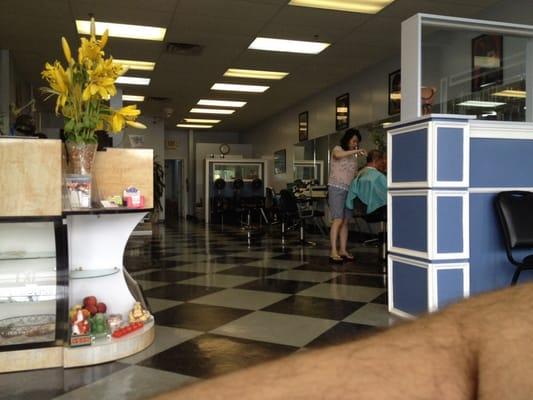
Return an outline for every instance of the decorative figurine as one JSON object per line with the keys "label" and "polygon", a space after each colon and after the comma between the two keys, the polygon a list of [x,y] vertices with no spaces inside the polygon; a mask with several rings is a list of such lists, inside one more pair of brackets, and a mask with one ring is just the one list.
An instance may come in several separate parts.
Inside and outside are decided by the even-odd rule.
{"label": "decorative figurine", "polygon": [[130,323],[135,322],[145,322],[149,319],[151,315],[148,311],[143,309],[140,302],[136,302],[133,307],[133,308],[129,313],[129,321]]}
{"label": "decorative figurine", "polygon": [[72,334],[75,335],[85,335],[89,333],[90,329],[89,321],[88,320],[84,315],[83,310],[79,309],[76,314],[76,318],[72,323]]}

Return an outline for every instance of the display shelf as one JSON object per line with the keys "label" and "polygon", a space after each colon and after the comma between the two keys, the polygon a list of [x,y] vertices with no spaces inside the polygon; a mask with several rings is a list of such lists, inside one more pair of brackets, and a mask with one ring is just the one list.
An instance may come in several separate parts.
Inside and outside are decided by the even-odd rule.
{"label": "display shelf", "polygon": [[108,208],[98,207],[91,208],[63,208],[63,215],[67,216],[70,215],[88,215],[111,214],[135,213],[142,212],[149,212],[153,211],[153,208],[139,208],[117,207]]}
{"label": "display shelf", "polygon": [[70,271],[69,276],[70,279],[87,279],[98,278],[112,275],[116,274],[122,270],[116,267],[114,268],[96,269],[78,270],[74,270]]}
{"label": "display shelf", "polygon": [[8,261],[18,260],[41,259],[52,259],[56,258],[55,252],[35,252],[15,251],[9,252],[0,252],[0,261],[5,261],[10,260]]}
{"label": "display shelf", "polygon": [[63,364],[64,368],[78,367],[103,363],[116,360],[130,356],[143,350],[151,345],[155,338],[154,319],[147,322],[143,328],[120,338],[100,338],[96,340],[89,346],[75,347],[64,347],[64,353]]}

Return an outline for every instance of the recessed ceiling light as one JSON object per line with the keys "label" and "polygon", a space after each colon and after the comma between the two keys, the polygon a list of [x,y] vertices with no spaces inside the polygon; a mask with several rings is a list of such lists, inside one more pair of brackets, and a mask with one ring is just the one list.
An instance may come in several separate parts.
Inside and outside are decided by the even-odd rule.
{"label": "recessed ceiling light", "polygon": [[150,83],[150,78],[135,77],[125,76],[121,76],[117,78],[116,83],[120,84],[139,85],[149,85]]}
{"label": "recessed ceiling light", "polygon": [[290,0],[289,5],[333,10],[360,13],[373,14],[377,13],[395,0]]}
{"label": "recessed ceiling light", "polygon": [[329,43],[306,41],[302,41],[279,39],[261,37],[257,37],[250,45],[248,49],[271,51],[285,52],[307,54],[318,54],[330,45]]}
{"label": "recessed ceiling light", "polygon": [[229,107],[233,107],[240,108],[247,104],[247,102],[241,101],[236,101],[218,100],[200,99],[197,104],[203,106],[208,106]]}
{"label": "recessed ceiling light", "polygon": [[220,122],[221,122],[221,120],[215,119],[202,119],[188,118],[184,118],[185,122],[190,123],[209,124],[216,124]]}
{"label": "recessed ceiling light", "polygon": [[227,115],[232,114],[236,111],[235,110],[227,109],[217,109],[197,108],[193,108],[189,111],[192,113],[212,114],[225,114]]}
{"label": "recessed ceiling light", "polygon": [[505,97],[522,98],[526,98],[526,91],[518,90],[505,90],[491,94],[494,96]]}
{"label": "recessed ceiling light", "polygon": [[193,128],[204,129],[208,129],[213,127],[213,125],[207,125],[189,124],[178,124],[175,126],[182,128]]}
{"label": "recessed ceiling light", "polygon": [[227,84],[229,83],[215,83],[211,88],[211,90],[227,91],[246,92],[262,93],[269,89],[269,86],[253,85]]}
{"label": "recessed ceiling light", "polygon": [[480,101],[474,100],[471,100],[460,103],[458,103],[459,106],[472,107],[479,107],[484,108],[497,107],[505,104],[507,103],[500,102]]}
{"label": "recessed ceiling light", "polygon": [[[114,37],[149,40],[159,41],[163,41],[166,32],[166,28],[159,27],[136,25],[123,24],[103,22],[95,22],[95,31],[96,35],[102,35],[106,29],[109,29],[109,37]],[[91,21],[87,20],[76,20],[76,26],[79,34],[90,34],[90,29]]]}
{"label": "recessed ceiling light", "polygon": [[122,95],[122,100],[125,101],[129,101],[140,102],[144,101],[145,97],[144,96],[134,95]]}
{"label": "recessed ceiling light", "polygon": [[143,61],[132,60],[118,59],[113,59],[113,62],[120,64],[127,67],[131,70],[139,70],[150,71],[154,70],[155,66],[155,62]]}
{"label": "recessed ceiling light", "polygon": [[289,74],[286,72],[269,71],[257,70],[243,69],[239,69],[229,68],[224,74],[224,76],[229,77],[249,78],[254,79],[277,80],[281,80]]}

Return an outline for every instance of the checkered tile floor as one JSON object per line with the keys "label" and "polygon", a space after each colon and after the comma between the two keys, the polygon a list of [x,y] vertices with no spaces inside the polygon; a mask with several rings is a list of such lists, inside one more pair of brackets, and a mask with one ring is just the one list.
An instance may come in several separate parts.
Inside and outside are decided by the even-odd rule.
{"label": "checkered tile floor", "polygon": [[[356,261],[333,267],[328,261],[328,241],[319,237],[313,237],[319,244],[315,247],[303,247],[289,241],[283,248],[278,237],[269,234],[259,238],[248,248],[244,234],[236,229],[207,228],[202,224],[184,224],[177,227],[161,227],[153,237],[133,237],[128,244],[124,262],[129,272],[143,287],[156,321],[156,341],[150,348],[134,356],[105,365],[64,371],[52,370],[0,375],[0,398],[59,398],[64,399],[107,398],[143,399],[192,381],[209,378],[291,354],[303,348],[316,348],[337,344],[375,331],[392,323],[392,318],[387,312],[386,279],[377,260],[377,249],[353,246]],[[36,376],[46,388],[36,385],[17,386],[17,382],[34,380]]]}

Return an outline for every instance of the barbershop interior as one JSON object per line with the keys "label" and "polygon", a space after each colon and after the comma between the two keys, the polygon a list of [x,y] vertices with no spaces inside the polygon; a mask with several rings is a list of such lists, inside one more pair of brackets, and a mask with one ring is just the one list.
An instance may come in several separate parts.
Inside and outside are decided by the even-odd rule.
{"label": "barbershop interior", "polygon": [[[308,356],[367,339],[447,309],[472,297],[528,282],[533,268],[533,1],[525,0],[49,0],[0,1],[0,399],[130,399],[173,398],[188,388],[251,369]],[[271,382],[256,385],[256,399],[268,398]]]}

